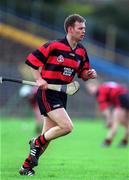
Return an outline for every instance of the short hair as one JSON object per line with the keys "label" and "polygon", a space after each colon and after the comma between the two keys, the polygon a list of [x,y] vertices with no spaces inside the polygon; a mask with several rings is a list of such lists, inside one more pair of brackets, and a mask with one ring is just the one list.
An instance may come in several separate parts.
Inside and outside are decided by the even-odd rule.
{"label": "short hair", "polygon": [[70,26],[74,27],[75,22],[77,21],[78,22],[82,22],[82,23],[87,21],[80,15],[78,14],[71,14],[73,15],[69,15],[68,18],[67,16],[64,22],[64,28],[67,33],[68,31],[68,27]]}

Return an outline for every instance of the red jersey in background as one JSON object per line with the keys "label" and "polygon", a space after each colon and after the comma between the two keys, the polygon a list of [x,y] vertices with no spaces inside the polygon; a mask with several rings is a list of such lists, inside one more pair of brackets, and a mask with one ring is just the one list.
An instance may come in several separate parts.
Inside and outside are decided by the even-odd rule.
{"label": "red jersey in background", "polygon": [[106,82],[99,86],[98,90],[96,94],[96,98],[99,105],[99,107],[102,111],[103,110],[109,107],[117,107],[121,106],[120,99],[119,101],[119,96],[128,92],[128,89],[122,85],[119,84],[115,82]]}

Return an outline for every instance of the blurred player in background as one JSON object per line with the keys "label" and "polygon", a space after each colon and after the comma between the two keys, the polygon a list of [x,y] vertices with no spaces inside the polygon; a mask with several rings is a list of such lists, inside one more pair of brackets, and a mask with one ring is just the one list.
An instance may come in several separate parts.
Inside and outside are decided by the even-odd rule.
{"label": "blurred player in background", "polygon": [[119,145],[120,146],[127,146],[128,142],[129,134],[129,92],[127,88],[122,85],[115,82],[107,82],[100,84],[98,80],[91,80],[87,82],[86,83],[86,88],[90,93],[96,97],[96,100],[99,106],[99,108],[104,116],[106,120],[106,125],[109,129],[107,136],[103,143],[104,146],[108,146],[111,145],[113,138],[117,130],[119,124],[121,124],[124,126],[125,130],[124,136]]}
{"label": "blurred player in background", "polygon": [[64,25],[66,33],[66,37],[62,39],[49,42],[43,45],[33,52],[27,57],[26,63],[31,67],[32,73],[39,88],[37,94],[38,103],[41,113],[44,117],[44,123],[43,130],[40,136],[31,140],[30,143],[30,151],[29,155],[24,162],[19,172],[22,176],[23,175],[33,176],[35,172],[34,172],[33,168],[38,165],[38,161],[40,156],[45,150],[49,146],[50,141],[65,135],[71,133],[73,128],[73,124],[66,110],[67,96],[65,93],[59,92],[52,90],[47,89],[48,83],[53,84],[68,84],[72,82],[76,73],[77,73],[78,77],[85,81],[91,78],[91,79],[96,77],[96,71],[90,68],[90,64],[86,50],[82,44],[78,42],[84,39],[85,33],[85,19],[81,16],[77,14],[69,15],[65,20]]}
{"label": "blurred player in background", "polygon": [[24,98],[27,102],[28,101],[33,110],[35,117],[36,124],[36,128],[35,129],[37,134],[41,133],[42,128],[43,124],[43,119],[40,113],[38,105],[36,96],[38,88],[33,86],[25,85],[23,85],[20,89],[19,93],[20,97]]}

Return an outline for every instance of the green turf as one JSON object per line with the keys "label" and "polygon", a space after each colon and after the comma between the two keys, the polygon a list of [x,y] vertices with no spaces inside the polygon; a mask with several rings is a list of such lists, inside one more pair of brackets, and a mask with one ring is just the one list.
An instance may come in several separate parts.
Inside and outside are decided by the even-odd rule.
{"label": "green turf", "polygon": [[40,158],[39,166],[35,168],[37,174],[33,177],[29,177],[21,176],[17,173],[23,161],[27,155],[29,150],[28,141],[31,137],[35,136],[34,127],[34,120],[8,119],[1,118],[4,120],[0,121],[1,129],[1,163],[0,161],[1,169],[1,180],[17,180],[21,179],[46,180],[129,180],[129,153],[128,148],[118,148],[117,145],[122,136],[123,130],[121,127],[119,132],[115,138],[113,143],[110,148],[103,148],[100,146],[102,141],[106,134],[106,130],[103,125],[101,121],[74,121],[74,129],[72,133],[67,136],[58,139],[52,142],[47,150],[44,155]]}

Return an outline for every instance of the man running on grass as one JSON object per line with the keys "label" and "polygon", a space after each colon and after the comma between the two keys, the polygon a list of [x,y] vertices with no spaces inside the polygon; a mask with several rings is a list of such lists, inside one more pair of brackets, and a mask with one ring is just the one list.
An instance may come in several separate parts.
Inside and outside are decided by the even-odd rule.
{"label": "man running on grass", "polygon": [[[44,121],[43,130],[40,136],[31,140],[30,143],[30,152],[28,156],[24,162],[19,172],[22,175],[26,175],[33,176],[35,172],[34,172],[33,168],[38,165],[38,161],[40,156],[45,150],[48,146],[51,140],[55,139],[68,134],[72,132],[73,126],[72,122],[66,111],[67,96],[65,93],[53,91],[47,89],[48,84],[66,84],[71,83],[76,73],[77,73],[78,77],[83,79],[85,81],[91,78],[92,79],[96,78],[97,75],[95,70],[90,68],[89,60],[88,57],[87,52],[83,45],[78,42],[84,39],[85,33],[85,19],[81,16],[77,14],[74,14],[69,16],[65,19],[64,26],[66,32],[66,36],[62,39],[49,42],[43,45],[33,52],[28,56],[26,62],[31,68],[32,73],[39,87],[37,94],[37,99],[39,107],[41,113],[44,117]],[[41,67],[43,69],[40,71]]]}

